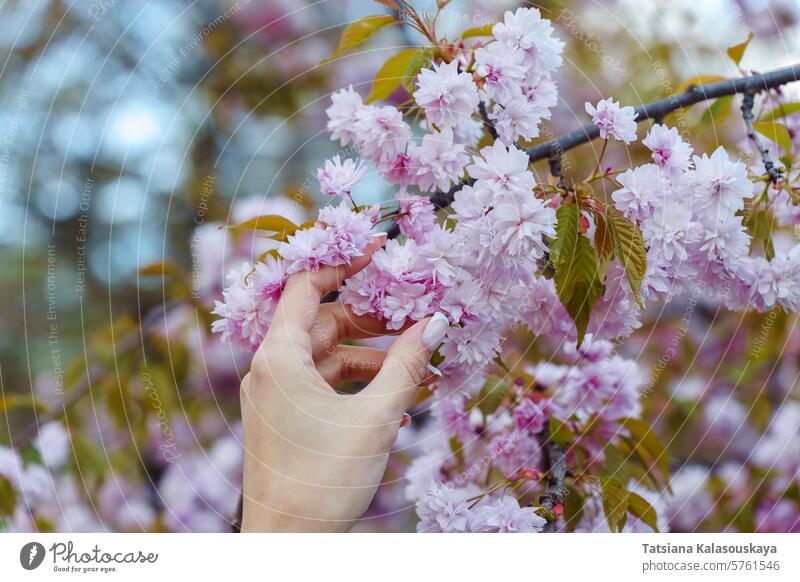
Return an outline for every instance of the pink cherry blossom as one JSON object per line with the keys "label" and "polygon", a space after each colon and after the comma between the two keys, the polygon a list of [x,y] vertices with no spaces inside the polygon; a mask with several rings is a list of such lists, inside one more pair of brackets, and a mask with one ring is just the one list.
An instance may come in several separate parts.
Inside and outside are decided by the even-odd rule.
{"label": "pink cherry blossom", "polygon": [[429,198],[410,194],[404,189],[397,191],[396,197],[398,201],[398,217],[396,221],[402,233],[406,236],[412,238],[419,243],[423,242],[434,227],[436,220],[434,212],[434,207]]}
{"label": "pink cherry blossom", "polygon": [[546,523],[545,519],[537,514],[535,507],[520,507],[519,503],[516,498],[510,495],[504,495],[491,502],[481,505],[474,510],[475,515],[472,528],[473,532],[487,532],[508,533],[539,532]]}
{"label": "pink cherry blossom", "polygon": [[636,140],[636,124],[635,120],[637,116],[633,107],[629,106],[622,107],[612,99],[603,99],[598,102],[596,106],[592,106],[589,102],[585,102],[585,111],[592,116],[592,121],[600,130],[600,138],[605,139],[611,138],[628,143]]}
{"label": "pink cherry blossom", "polygon": [[452,129],[448,128],[439,133],[428,133],[422,139],[421,145],[413,151],[417,170],[416,183],[422,191],[430,191],[435,189],[446,190],[453,184],[457,182],[462,175],[464,166],[468,158],[463,145],[454,143]]}
{"label": "pink cherry blossom", "polygon": [[470,118],[477,110],[479,100],[478,91],[470,74],[458,71],[458,64],[454,61],[449,63],[439,65],[434,63],[431,69],[422,69],[417,79],[418,89],[414,92],[413,96],[416,101],[424,110],[428,121],[440,128],[451,128]]}
{"label": "pink cherry blossom", "polygon": [[443,532],[448,533],[469,531],[469,524],[472,519],[472,512],[469,508],[468,499],[471,491],[461,488],[457,488],[448,484],[438,483],[433,485],[417,503],[416,508],[420,521],[417,526],[417,531],[424,532]]}
{"label": "pink cherry blossom", "polygon": [[539,10],[535,8],[519,8],[515,12],[507,11],[504,15],[504,20],[493,27],[493,33],[498,42],[513,50],[521,51],[525,56],[526,65],[533,69],[539,74],[546,74],[559,67],[562,61],[563,42],[554,37],[552,24],[547,20],[542,18]]}
{"label": "pink cherry blossom", "polygon": [[669,173],[683,172],[689,168],[692,147],[682,140],[676,127],[670,128],[661,124],[654,124],[641,143],[651,150],[654,162],[661,168]]}
{"label": "pink cherry blossom", "polygon": [[355,125],[357,118],[356,114],[364,108],[363,101],[351,86],[334,93],[331,98],[332,104],[326,111],[328,118],[327,128],[331,133],[331,138],[340,141],[343,145],[347,145],[355,138]]}
{"label": "pink cherry blossom", "polygon": [[349,196],[355,184],[359,182],[364,175],[366,170],[362,163],[357,163],[350,159],[345,159],[343,163],[338,155],[333,158],[325,162],[324,167],[319,169],[317,173],[317,178],[320,183],[322,193],[329,196]]}
{"label": "pink cherry blossom", "polygon": [[480,149],[480,156],[473,157],[473,164],[467,166],[467,171],[472,178],[480,181],[494,193],[528,193],[532,190],[534,183],[533,175],[528,171],[529,160],[526,153],[513,146],[506,146],[499,140],[492,145]]}

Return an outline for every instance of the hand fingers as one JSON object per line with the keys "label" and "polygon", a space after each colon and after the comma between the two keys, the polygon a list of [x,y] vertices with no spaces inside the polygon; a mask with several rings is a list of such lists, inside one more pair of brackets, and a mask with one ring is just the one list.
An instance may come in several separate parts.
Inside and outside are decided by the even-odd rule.
{"label": "hand fingers", "polygon": [[375,241],[366,248],[363,255],[352,260],[351,264],[338,267],[324,267],[315,272],[298,272],[288,278],[265,340],[262,345],[266,344],[270,336],[277,336],[284,340],[292,341],[296,348],[304,349],[310,346],[308,335],[318,314],[322,297],[339,286],[344,279],[353,275],[368,265],[372,255],[385,242],[385,234],[381,237],[376,237]]}
{"label": "hand fingers", "polygon": [[370,381],[378,374],[386,357],[386,351],[369,348],[352,346],[337,346],[332,353],[317,363],[317,369],[323,377],[331,386],[336,387],[341,381]]}
{"label": "hand fingers", "polygon": [[371,338],[389,335],[398,335],[412,323],[400,330],[387,330],[384,321],[371,316],[356,316],[349,307],[339,302],[321,305],[318,317],[314,323],[311,332],[312,352],[315,360],[324,359],[327,351],[334,349],[337,345],[346,340]]}
{"label": "hand fingers", "polygon": [[431,353],[443,339],[448,327],[447,319],[442,314],[437,314],[432,318],[427,318],[417,323],[407,330],[397,339],[388,352],[382,368],[373,381],[361,394],[366,397],[384,400],[381,404],[388,407],[390,415],[401,415],[410,403],[418,386],[430,376],[428,364]]}

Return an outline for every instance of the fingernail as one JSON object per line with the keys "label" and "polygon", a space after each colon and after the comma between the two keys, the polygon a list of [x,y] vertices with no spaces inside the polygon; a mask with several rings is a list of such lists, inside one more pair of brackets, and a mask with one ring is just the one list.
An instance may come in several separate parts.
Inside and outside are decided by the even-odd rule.
{"label": "fingernail", "polygon": [[400,426],[403,428],[409,426],[411,422],[411,417],[408,413],[404,413],[402,417]]}
{"label": "fingernail", "polygon": [[449,326],[449,322],[445,315],[440,312],[436,312],[427,325],[422,335],[422,341],[427,345],[430,350],[434,350],[441,342],[447,332]]}
{"label": "fingernail", "polygon": [[377,232],[372,235],[374,239],[379,240],[385,241],[388,237],[388,233],[384,232]]}
{"label": "fingernail", "polygon": [[435,366],[429,363],[426,368],[433,374],[438,377],[443,377],[443,375],[441,371]]}

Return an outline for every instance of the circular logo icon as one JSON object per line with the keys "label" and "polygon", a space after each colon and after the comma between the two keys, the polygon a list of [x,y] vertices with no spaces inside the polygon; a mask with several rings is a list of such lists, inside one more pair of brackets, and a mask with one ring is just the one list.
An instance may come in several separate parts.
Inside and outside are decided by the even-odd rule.
{"label": "circular logo icon", "polygon": [[20,562],[23,568],[27,570],[33,570],[40,566],[45,557],[45,549],[43,545],[37,542],[30,542],[23,546],[20,552]]}

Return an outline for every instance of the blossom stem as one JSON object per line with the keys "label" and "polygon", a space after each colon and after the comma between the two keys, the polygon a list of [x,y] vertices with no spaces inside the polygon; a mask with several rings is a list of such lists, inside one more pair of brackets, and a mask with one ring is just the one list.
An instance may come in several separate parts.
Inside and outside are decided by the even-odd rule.
{"label": "blossom stem", "polygon": [[600,170],[601,165],[608,145],[609,140],[606,136],[600,154],[598,158],[597,164],[590,178],[591,179],[598,178],[596,177],[601,177]]}
{"label": "blossom stem", "polygon": [[618,175],[626,170],[614,170],[597,175],[593,176],[585,181],[587,184],[599,180],[606,179],[610,179],[611,176]]}
{"label": "blossom stem", "polygon": [[471,509],[484,497],[508,485],[509,483],[508,479],[504,479],[485,491],[473,497],[466,499],[472,502],[469,507]]}

